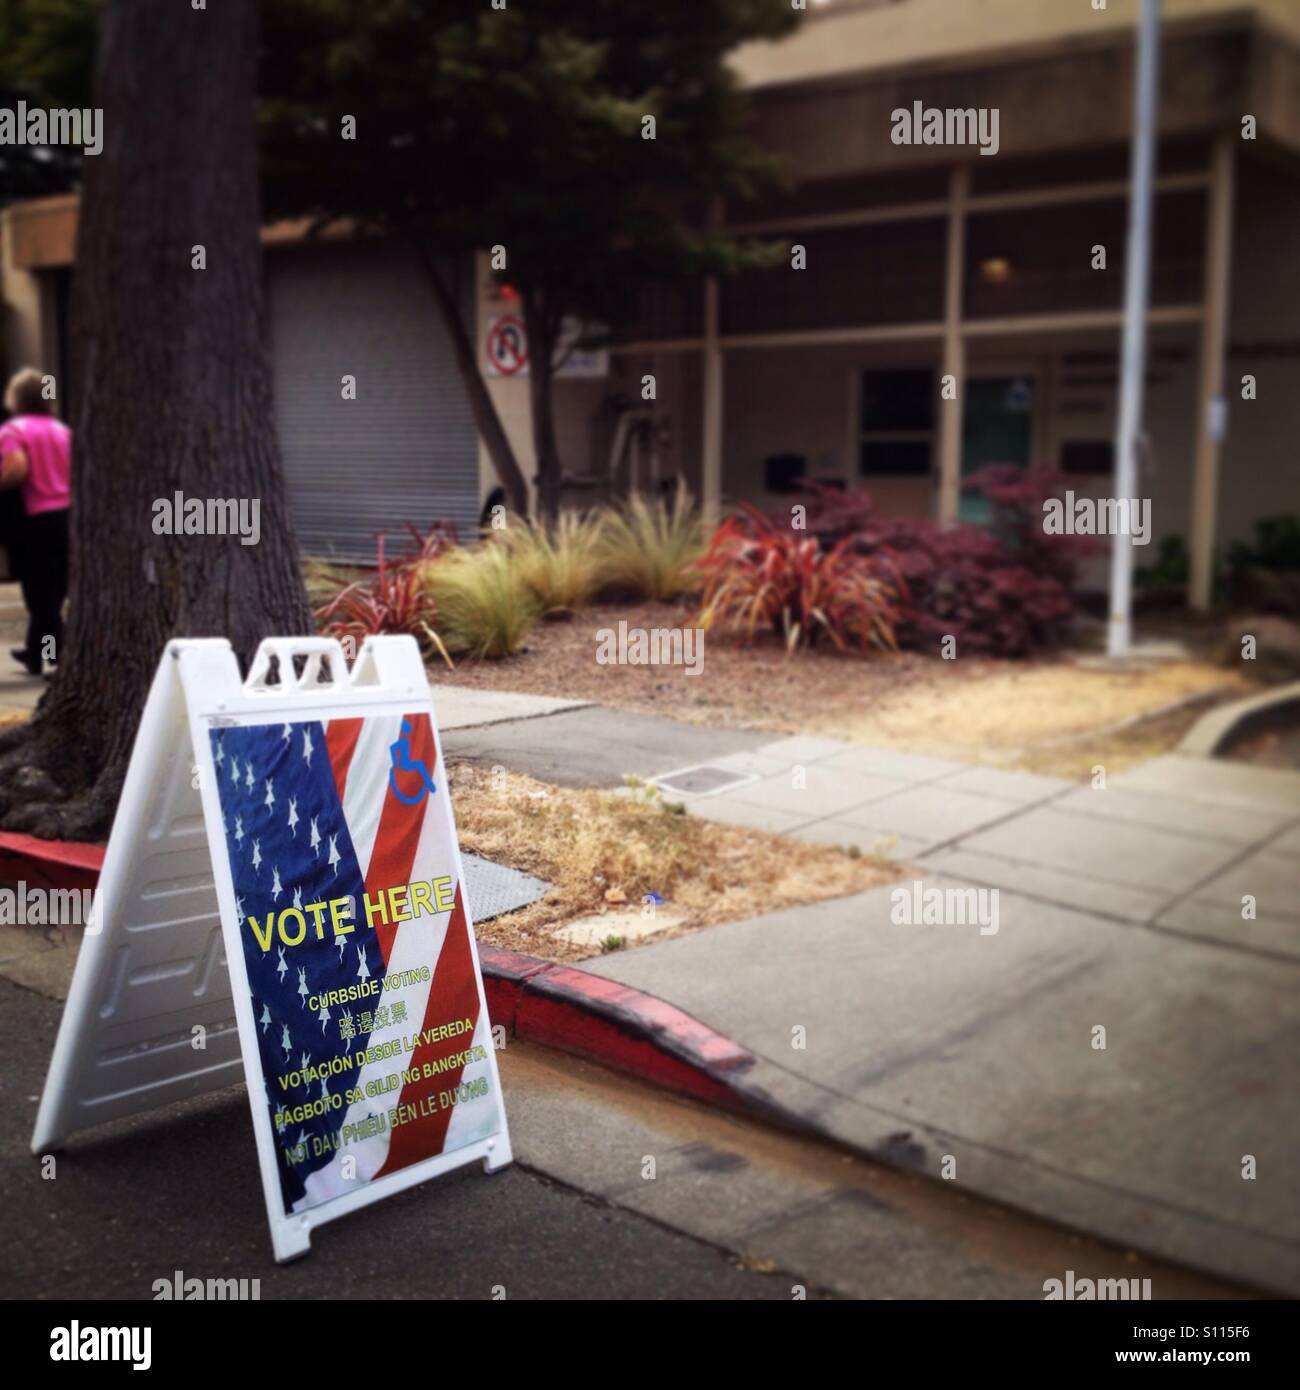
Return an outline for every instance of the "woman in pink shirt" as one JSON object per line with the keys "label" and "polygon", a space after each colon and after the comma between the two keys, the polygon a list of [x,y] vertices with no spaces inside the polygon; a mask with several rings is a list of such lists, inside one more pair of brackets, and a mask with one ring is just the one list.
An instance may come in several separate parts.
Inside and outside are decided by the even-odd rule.
{"label": "woman in pink shirt", "polygon": [[58,662],[63,635],[62,608],[66,596],[68,579],[71,431],[50,414],[49,403],[44,397],[42,374],[26,367],[11,378],[3,402],[13,416],[0,428],[0,488],[20,488],[25,515],[13,556],[29,618],[26,646],[10,652],[33,676],[43,673],[43,660]]}

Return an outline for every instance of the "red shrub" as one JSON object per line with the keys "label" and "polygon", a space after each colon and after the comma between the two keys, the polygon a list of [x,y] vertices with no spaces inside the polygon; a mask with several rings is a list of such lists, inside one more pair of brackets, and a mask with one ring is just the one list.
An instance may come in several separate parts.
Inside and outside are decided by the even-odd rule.
{"label": "red shrub", "polygon": [[900,642],[926,651],[936,649],[946,635],[955,637],[959,651],[1017,658],[1056,641],[1075,610],[1068,589],[1053,577],[1038,574],[1016,561],[992,535],[967,524],[945,531],[929,521],[899,519],[885,524],[871,546],[887,545],[893,553],[908,584],[909,601],[900,620]]}
{"label": "red shrub", "polygon": [[955,637],[959,651],[1017,658],[1060,641],[1074,613],[1073,590],[1079,559],[1100,549],[1089,537],[1049,536],[1043,532],[1043,503],[1061,482],[1055,475],[1008,466],[989,466],[967,481],[966,488],[980,492],[993,504],[994,514],[989,528],[964,523],[945,530],[932,520],[920,518],[882,518],[874,513],[869,493],[815,488],[807,529],[827,547],[846,545],[864,556],[886,555],[906,583],[906,598],[899,615],[898,640],[904,646],[933,651],[946,635]]}
{"label": "red shrub", "polygon": [[1055,580],[1069,591],[1077,583],[1079,562],[1106,549],[1103,543],[1091,537],[1066,534],[1048,534],[1044,528],[1044,506],[1069,480],[1063,475],[1041,469],[1026,469],[1015,465],[988,464],[965,481],[965,490],[979,493],[993,506],[992,530],[1014,560],[1038,577]]}
{"label": "red shrub", "polygon": [[435,605],[422,581],[420,563],[437,555],[447,542],[436,525],[426,538],[414,532],[418,548],[416,557],[394,562],[385,560],[385,535],[377,537],[377,568],[374,576],[347,585],[315,613],[323,633],[358,644],[367,636],[388,633],[413,635],[421,644],[437,649],[449,666],[453,664],[433,625],[436,615]]}
{"label": "red shrub", "polygon": [[406,526],[414,545],[414,554],[401,556],[397,563],[419,565],[432,560],[459,545],[454,524],[450,521],[435,521],[423,535],[413,523],[407,521]]}
{"label": "red shrub", "polygon": [[729,517],[717,527],[697,568],[703,582],[697,622],[707,630],[718,622],[748,642],[761,630],[773,630],[791,650],[800,645],[813,646],[823,634],[841,651],[853,646],[865,651],[874,646],[895,647],[894,627],[899,586],[883,557],[859,555],[847,540],[824,551],[813,537],[784,530],[748,506],[742,515]]}

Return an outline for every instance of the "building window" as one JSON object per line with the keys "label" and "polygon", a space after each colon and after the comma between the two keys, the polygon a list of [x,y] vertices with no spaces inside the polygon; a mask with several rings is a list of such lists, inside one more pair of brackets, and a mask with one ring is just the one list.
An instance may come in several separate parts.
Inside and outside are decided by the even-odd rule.
{"label": "building window", "polygon": [[1102,476],[1110,475],[1113,471],[1113,445],[1107,441],[1067,441],[1061,446],[1060,459],[1061,471],[1067,475]]}
{"label": "building window", "polygon": [[768,456],[764,461],[764,490],[771,493],[798,493],[804,491],[807,468],[806,458],[803,454],[786,453]]}
{"label": "building window", "polygon": [[930,475],[935,428],[934,377],[930,369],[869,371],[863,373],[861,397],[860,470],[863,476],[901,476],[924,477]]}

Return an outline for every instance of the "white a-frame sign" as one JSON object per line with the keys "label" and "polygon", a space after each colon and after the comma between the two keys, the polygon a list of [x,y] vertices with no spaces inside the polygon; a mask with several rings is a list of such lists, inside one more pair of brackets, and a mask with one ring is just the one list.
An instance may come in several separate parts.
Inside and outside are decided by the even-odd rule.
{"label": "white a-frame sign", "polygon": [[275,1256],[283,1261],[308,1251],[312,1227],[479,1158],[490,1172],[511,1162],[511,1147],[430,691],[418,649],[411,637],[368,638],[350,674],[338,642],[322,638],[264,641],[245,683],[226,640],[174,640],[166,649],[148,697],[102,871],[94,919],[84,938],[33,1135],[33,1152],[43,1154],[73,1132],[238,1081],[242,1057]]}

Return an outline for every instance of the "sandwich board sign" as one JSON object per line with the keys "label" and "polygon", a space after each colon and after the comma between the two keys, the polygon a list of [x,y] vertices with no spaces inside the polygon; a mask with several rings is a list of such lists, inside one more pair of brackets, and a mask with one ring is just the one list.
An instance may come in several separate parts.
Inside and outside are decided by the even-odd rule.
{"label": "sandwich board sign", "polygon": [[367,638],[350,673],[338,641],[322,638],[264,640],[245,682],[225,638],[169,642],[148,696],[103,865],[95,910],[81,947],[31,1142],[34,1153],[45,1153],[75,1131],[231,1084],[242,1074],[247,1086],[262,1185],[277,1261],[306,1254],[314,1227],[476,1159],[492,1172],[512,1161],[509,1135],[430,691],[418,647],[409,635]]}

